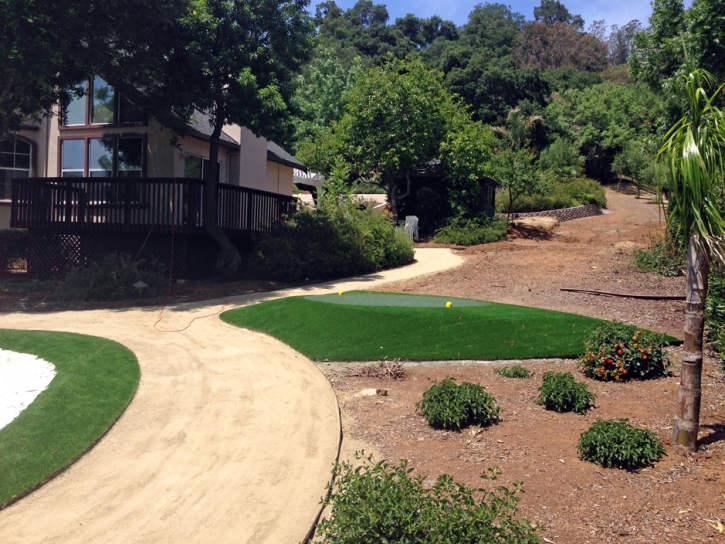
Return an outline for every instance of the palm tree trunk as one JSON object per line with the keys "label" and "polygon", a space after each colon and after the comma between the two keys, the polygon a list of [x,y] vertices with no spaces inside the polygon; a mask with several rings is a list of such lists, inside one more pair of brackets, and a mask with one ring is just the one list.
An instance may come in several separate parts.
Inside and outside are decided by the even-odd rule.
{"label": "palm tree trunk", "polygon": [[705,304],[707,293],[710,262],[708,251],[697,234],[693,234],[690,238],[688,247],[687,266],[686,320],[684,334],[684,344],[681,357],[682,362],[677,414],[673,428],[673,445],[694,451],[697,447],[701,398],[701,382],[703,353],[702,349],[705,317]]}

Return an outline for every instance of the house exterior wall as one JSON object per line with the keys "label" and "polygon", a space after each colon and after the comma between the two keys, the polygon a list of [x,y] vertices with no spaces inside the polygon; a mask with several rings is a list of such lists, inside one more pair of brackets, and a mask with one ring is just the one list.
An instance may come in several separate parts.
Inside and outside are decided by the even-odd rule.
{"label": "house exterior wall", "polygon": [[263,190],[289,196],[293,195],[293,168],[268,160],[266,170],[266,182]]}
{"label": "house exterior wall", "polygon": [[267,141],[263,138],[257,137],[248,129],[241,126],[240,154],[239,163],[241,164],[239,177],[241,186],[262,190],[266,190],[267,150]]}

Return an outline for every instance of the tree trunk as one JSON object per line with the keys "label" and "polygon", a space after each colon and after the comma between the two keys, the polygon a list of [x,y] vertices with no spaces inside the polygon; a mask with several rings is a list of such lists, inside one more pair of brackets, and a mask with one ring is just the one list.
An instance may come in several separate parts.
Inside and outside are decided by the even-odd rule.
{"label": "tree trunk", "polygon": [[213,132],[210,138],[209,168],[204,173],[204,197],[205,205],[203,225],[208,234],[216,241],[220,248],[220,253],[216,268],[226,278],[233,278],[238,275],[242,259],[240,253],[223,230],[219,227],[217,189],[217,180],[219,143],[223,125],[223,115],[218,115]]}
{"label": "tree trunk", "polygon": [[390,205],[392,215],[394,221],[397,221],[398,215],[397,189],[397,185],[391,180],[388,184],[387,196],[388,202]]}
{"label": "tree trunk", "polygon": [[684,344],[682,352],[682,363],[677,414],[673,428],[673,446],[681,447],[692,451],[696,450],[699,427],[700,405],[701,401],[702,351],[705,315],[704,314],[710,264],[708,251],[697,234],[693,234],[688,244],[686,290],[686,319],[684,333]]}

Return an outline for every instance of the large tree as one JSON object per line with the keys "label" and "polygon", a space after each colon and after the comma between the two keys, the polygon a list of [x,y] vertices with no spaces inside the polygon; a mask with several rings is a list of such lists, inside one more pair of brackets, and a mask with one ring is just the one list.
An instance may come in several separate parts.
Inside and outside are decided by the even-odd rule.
{"label": "large tree", "polygon": [[603,70],[607,63],[607,47],[593,36],[587,33],[581,33],[566,23],[556,22],[550,24],[539,22],[532,22],[525,25],[519,37],[519,44],[515,51],[516,57],[522,66],[536,66],[540,68],[558,68],[564,66],[569,66],[582,71],[597,72]]}
{"label": "large tree", "polygon": [[725,235],[725,220],[721,211],[719,199],[725,190],[725,115],[717,106],[721,99],[722,85],[713,91],[715,81],[709,73],[695,67],[693,62],[688,61],[681,98],[684,104],[685,115],[667,132],[660,154],[664,158],[669,169],[669,193],[668,226],[674,229],[679,242],[687,246],[686,315],[677,415],[673,427],[673,445],[696,451],[700,414],[704,313],[708,287],[708,278],[711,260],[725,261],[722,242]]}
{"label": "large tree", "polygon": [[172,111],[187,119],[196,109],[209,115],[212,129],[209,146],[209,167],[204,173],[204,228],[222,248],[218,266],[223,274],[235,275],[241,263],[241,255],[218,224],[217,195],[217,178],[219,144],[223,126],[230,124],[242,125],[258,135],[270,138],[279,136],[290,128],[287,104],[290,98],[294,73],[308,57],[311,47],[312,23],[306,11],[307,0],[193,0],[192,8],[180,17],[176,32],[176,47],[168,52],[168,61],[153,90],[154,113]]}
{"label": "large tree", "polygon": [[354,176],[385,189],[393,214],[397,215],[399,201],[410,194],[411,170],[437,157],[442,139],[446,133],[453,106],[451,98],[442,86],[440,74],[427,70],[420,59],[403,61],[390,58],[382,66],[360,72],[353,87],[345,95],[345,114],[328,132],[303,147],[302,156],[314,167],[324,172],[330,172],[336,156],[342,157]]}

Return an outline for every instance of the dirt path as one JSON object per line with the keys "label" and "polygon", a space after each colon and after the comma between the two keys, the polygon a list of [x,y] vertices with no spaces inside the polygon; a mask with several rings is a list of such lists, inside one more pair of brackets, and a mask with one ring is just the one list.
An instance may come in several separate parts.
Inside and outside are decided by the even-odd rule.
{"label": "dirt path", "polygon": [[158,328],[169,332],[191,325],[181,332],[161,333],[154,329],[160,308],[31,314],[9,313],[0,315],[0,327],[78,332],[114,339],[132,349],[139,359],[142,377],[136,396],[118,422],[102,440],[67,471],[17,503],[0,512],[0,540],[3,544],[47,542],[68,543],[187,543],[194,542],[297,543],[305,536],[316,516],[338,449],[340,429],[336,396],[326,379],[310,361],[272,338],[224,324],[214,315],[223,309],[283,296],[374,287],[460,265],[462,260],[446,250],[419,250],[416,264],[404,268],[339,282],[271,293],[261,293],[228,299],[224,306],[217,300],[168,308]]}
{"label": "dirt path", "polygon": [[639,199],[607,189],[608,209],[606,215],[561,223],[548,238],[522,238],[457,250],[466,260],[466,264],[458,269],[438,275],[386,286],[381,290],[423,293],[437,293],[559,310],[632,323],[680,337],[684,322],[684,302],[653,301],[606,297],[560,291],[561,287],[589,289],[601,291],[672,295],[684,295],[684,277],[667,278],[638,271],[631,264],[633,249],[640,245],[649,245],[652,239],[662,235],[665,228],[650,194]]}

